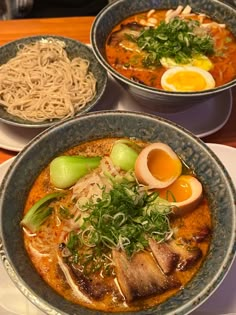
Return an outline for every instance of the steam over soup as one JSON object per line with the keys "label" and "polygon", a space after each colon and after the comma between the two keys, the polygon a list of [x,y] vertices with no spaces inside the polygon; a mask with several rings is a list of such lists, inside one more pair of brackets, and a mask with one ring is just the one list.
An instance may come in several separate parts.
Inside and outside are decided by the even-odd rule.
{"label": "steam over soup", "polygon": [[183,288],[197,272],[206,257],[210,245],[212,227],[210,210],[201,184],[192,170],[187,167],[167,143],[148,143],[127,139],[106,138],[82,144],[73,148],[52,160],[49,166],[44,169],[36,180],[29,194],[26,204],[23,218],[21,222],[24,232],[25,247],[36,269],[47,283],[66,299],[89,308],[110,312],[135,311],[148,308],[161,303]]}
{"label": "steam over soup", "polygon": [[171,91],[179,91],[183,92],[200,91],[209,89],[223,85],[236,78],[236,39],[225,24],[221,24],[214,21],[206,15],[202,14],[193,13],[190,6],[184,7],[178,6],[176,10],[153,10],[141,13],[128,17],[120,23],[113,29],[106,42],[106,58],[109,64],[118,72],[129,79],[148,86]]}

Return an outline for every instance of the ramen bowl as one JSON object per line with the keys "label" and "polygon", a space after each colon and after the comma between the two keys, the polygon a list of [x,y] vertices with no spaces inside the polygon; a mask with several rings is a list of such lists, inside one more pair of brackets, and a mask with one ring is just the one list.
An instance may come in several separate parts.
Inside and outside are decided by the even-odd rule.
{"label": "ramen bowl", "polygon": [[[235,200],[236,196],[231,178],[218,158],[202,141],[183,128],[167,120],[153,115],[121,111],[102,111],[94,113],[88,113],[55,125],[35,137],[15,158],[2,183],[0,196],[1,222],[1,256],[5,267],[10,277],[19,290],[34,304],[46,314],[110,315],[115,313],[90,309],[71,302],[65,299],[46,284],[36,271],[24,247],[22,228],[20,225],[27,196],[35,180],[43,169],[49,164],[52,159],[68,149],[84,142],[109,137],[127,137],[139,139],[150,142],[163,142],[171,146],[174,150],[189,167],[193,169],[203,186],[210,205],[213,224],[211,244],[206,258],[197,273],[184,289],[161,304],[145,310],[133,312],[137,315],[150,314],[177,315],[188,314],[199,306],[210,297],[223,281],[232,264],[235,253]],[[132,312],[116,312],[120,315],[132,314]]]}
{"label": "ramen bowl", "polygon": [[[199,103],[203,100],[214,97],[221,92],[230,88],[236,84],[235,77],[229,82],[217,87],[195,92],[179,92],[164,90],[142,84],[142,79],[136,79],[134,72],[132,80],[127,78],[112,66],[108,61],[105,48],[108,38],[113,28],[126,18],[132,15],[142,12],[149,11],[153,9],[159,10],[160,9],[175,9],[180,5],[184,6],[190,5],[193,12],[205,14],[217,22],[226,24],[226,25],[236,37],[236,27],[235,23],[236,17],[236,12],[231,6],[219,1],[211,0],[206,2],[186,1],[160,1],[156,0],[152,1],[127,0],[119,0],[113,2],[102,10],[96,17],[91,29],[91,43],[95,54],[101,65],[131,93],[134,98],[142,104],[144,108],[147,107],[155,112],[181,112]],[[135,63],[138,57],[133,56],[133,61],[129,60],[123,61],[119,64],[119,57],[113,58],[115,64],[118,60],[117,68],[118,66],[122,69],[122,62],[124,68],[134,64],[133,68],[137,67]],[[130,33],[124,28],[123,33]]]}
{"label": "ramen bowl", "polygon": [[[75,64],[66,69],[57,64],[56,69],[53,65],[54,59],[58,58],[54,50],[54,56],[48,58],[49,64],[45,64],[33,74],[33,67],[31,70],[31,78],[28,77],[29,86],[26,82],[24,87],[23,85],[22,89],[27,91],[26,96],[24,93],[19,95],[19,104],[12,102],[16,108],[23,112],[28,107],[27,102],[21,107],[23,100],[30,97],[35,103],[35,111],[41,100],[47,98],[47,95],[56,95],[54,99],[45,100],[45,105],[40,105],[43,111],[44,107],[50,107],[47,112],[49,113],[54,111],[53,104],[60,104],[55,109],[55,113],[51,119],[46,116],[40,117],[41,113],[36,119],[26,118],[29,116],[19,116],[13,112],[9,113],[0,101],[0,120],[5,123],[19,127],[40,128],[46,128],[66,118],[66,114],[61,115],[64,106],[70,106],[66,98],[71,98],[71,105],[73,102],[74,112],[69,114],[72,116],[77,116],[90,110],[99,102],[105,90],[107,81],[107,73],[97,60],[89,46],[76,40],[62,36],[48,35],[38,35],[36,36],[21,38],[10,42],[0,47],[0,66],[12,60],[16,56],[17,52],[25,46],[39,42],[47,43],[53,40],[61,44],[69,59],[70,60],[79,57],[87,60],[89,64],[87,71],[92,73],[96,81],[95,93],[93,97],[86,98],[88,96],[82,96],[87,100],[82,104],[81,99],[72,101],[73,94],[68,91],[68,95],[63,94],[63,81],[68,80],[67,83],[71,90],[74,86],[70,82],[70,69],[75,68]],[[47,78],[47,85],[55,76],[60,82],[63,77],[59,90],[54,86],[51,86],[51,90],[40,96],[38,92],[37,82],[44,82],[43,74],[51,71],[55,71],[53,76]],[[85,87],[83,91],[80,87],[80,93],[88,93],[89,87]],[[11,93],[15,94],[17,92],[8,90],[8,97]],[[78,85],[74,89],[73,93],[77,93]],[[25,69],[30,66],[28,59]],[[81,105],[77,106],[76,102],[80,102]],[[41,63],[45,56],[41,58]],[[48,88],[45,85],[45,90]],[[16,95],[11,95],[12,98]],[[82,75],[80,79],[82,82]],[[40,94],[42,90],[40,87]]]}

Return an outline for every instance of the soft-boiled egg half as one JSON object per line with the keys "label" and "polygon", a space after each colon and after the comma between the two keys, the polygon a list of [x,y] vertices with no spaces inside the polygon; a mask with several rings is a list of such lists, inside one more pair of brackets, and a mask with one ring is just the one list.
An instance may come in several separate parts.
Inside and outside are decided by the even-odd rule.
{"label": "soft-boiled egg half", "polygon": [[173,151],[171,147],[166,144],[162,143],[152,143],[143,149],[139,154],[136,160],[135,165],[135,175],[139,183],[147,185],[151,188],[164,188],[172,184],[180,175],[182,171],[182,164],[177,154]]}
{"label": "soft-boiled egg half", "polygon": [[211,61],[207,56],[199,54],[190,59],[188,63],[186,64],[177,63],[174,58],[166,57],[162,57],[160,60],[161,63],[163,67],[167,68],[167,69],[178,66],[194,66],[202,69],[208,71],[212,69],[213,67],[213,65]]}
{"label": "soft-boiled egg half", "polygon": [[173,213],[176,215],[183,215],[195,208],[201,200],[203,193],[202,185],[196,177],[191,175],[182,175],[182,162],[169,145],[160,142],[150,144],[140,152],[135,162],[135,175],[138,182],[149,187],[150,189],[154,189],[158,191],[160,197],[168,201],[173,207]]}
{"label": "soft-boiled egg half", "polygon": [[202,200],[202,185],[196,177],[189,175],[181,175],[168,187],[159,191],[160,197],[167,200],[174,206],[173,210],[174,214],[179,215],[177,216],[183,215],[197,207],[198,203]]}
{"label": "soft-boiled egg half", "polygon": [[162,76],[161,81],[161,85],[163,89],[169,91],[190,92],[201,91],[213,88],[215,87],[215,81],[210,73],[200,68],[192,66],[177,66],[166,70]]}

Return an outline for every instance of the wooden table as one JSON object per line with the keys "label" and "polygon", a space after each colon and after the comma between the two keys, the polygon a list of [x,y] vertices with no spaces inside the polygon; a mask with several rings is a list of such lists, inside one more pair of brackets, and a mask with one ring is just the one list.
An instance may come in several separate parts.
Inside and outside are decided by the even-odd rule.
{"label": "wooden table", "polygon": [[[71,18],[50,18],[44,19],[14,20],[0,21],[0,46],[12,40],[23,37],[42,34],[59,35],[70,37],[85,43],[90,43],[90,30],[94,17],[73,17]],[[232,88],[233,100],[233,109],[230,117],[226,125],[219,131],[202,139],[203,141],[213,143],[218,143],[236,147],[236,87]],[[0,149],[0,163],[17,154],[16,152]]]}

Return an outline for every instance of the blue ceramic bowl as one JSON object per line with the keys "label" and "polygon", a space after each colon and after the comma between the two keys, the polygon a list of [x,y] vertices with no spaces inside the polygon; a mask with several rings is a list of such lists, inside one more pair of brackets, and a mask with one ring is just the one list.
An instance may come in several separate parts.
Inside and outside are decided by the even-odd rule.
{"label": "blue ceramic bowl", "polygon": [[236,79],[226,84],[216,88],[200,92],[170,92],[146,86],[128,79],[121,75],[108,64],[105,55],[105,44],[109,34],[114,27],[125,18],[134,14],[152,9],[175,9],[179,5],[185,6],[189,4],[195,12],[207,14],[215,20],[221,23],[225,23],[236,37],[236,11],[233,7],[217,0],[202,1],[186,0],[175,1],[177,0],[154,0],[150,1],[142,0],[117,0],[112,2],[97,15],[91,29],[91,43],[95,54],[101,65],[129,91],[137,101],[138,101],[145,107],[157,112],[180,112],[185,110],[192,106],[196,105],[204,99],[214,97],[219,93],[235,85]]}
{"label": "blue ceramic bowl", "polygon": [[[34,181],[45,166],[56,156],[69,148],[89,140],[98,139],[104,137],[133,137],[152,142],[161,141],[170,145],[177,153],[196,173],[203,185],[209,201],[212,214],[213,226],[212,241],[208,256],[197,274],[185,288],[164,303],[151,309],[134,313],[138,315],[165,314],[186,315],[203,303],[218,287],[226,275],[233,261],[235,252],[236,194],[231,179],[220,161],[210,149],[199,139],[184,129],[164,119],[152,115],[130,112],[101,111],[101,112],[88,113],[49,128],[40,134],[19,153],[15,159],[3,182],[0,192],[1,230],[2,245],[0,253],[7,271],[15,284],[28,299],[47,314],[68,315],[110,315],[115,313],[106,313],[88,309],[72,303],[64,299],[51,289],[42,279],[35,270],[24,248],[22,233],[20,224],[27,195]],[[117,313],[117,315],[127,315],[127,313]]]}
{"label": "blue ceramic bowl", "polygon": [[[29,44],[43,39],[52,38],[62,41],[66,44],[65,49],[69,58],[72,59],[76,57],[81,57],[90,61],[89,71],[91,71],[95,77],[97,81],[97,85],[96,87],[97,91],[96,96],[75,114],[77,116],[83,113],[87,112],[93,108],[101,98],[105,90],[107,83],[107,73],[97,60],[89,46],[73,39],[61,36],[49,35],[37,35],[18,39],[10,42],[0,47],[0,66],[8,61],[16,55],[19,49],[19,45]],[[55,119],[50,121],[48,120],[41,122],[34,122],[22,119],[16,116],[9,114],[4,108],[1,104],[1,99],[0,102],[0,121],[12,125],[20,127],[41,128],[48,127],[60,121],[59,119]]]}

